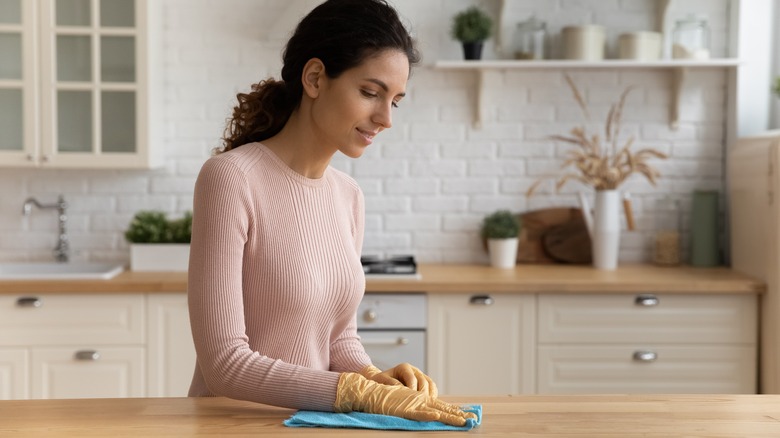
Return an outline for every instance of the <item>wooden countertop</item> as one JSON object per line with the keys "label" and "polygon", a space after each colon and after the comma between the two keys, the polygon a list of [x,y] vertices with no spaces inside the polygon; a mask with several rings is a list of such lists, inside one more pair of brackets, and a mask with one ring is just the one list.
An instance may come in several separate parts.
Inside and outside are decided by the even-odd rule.
{"label": "wooden countertop", "polygon": [[[444,397],[447,401],[483,404],[483,421],[481,426],[469,432],[435,432],[436,437],[461,437],[475,435],[490,437],[522,436],[613,437],[685,436],[692,437],[780,437],[780,395],[634,395],[540,396],[539,395],[473,398]],[[223,398],[147,398],[143,399],[97,399],[0,401],[0,436],[105,437],[193,436],[248,437],[294,435],[341,438],[345,436],[366,437],[379,435],[397,437],[420,436],[419,432],[381,432],[365,430],[287,428],[281,422],[295,411]]]}
{"label": "wooden countertop", "polygon": [[[422,278],[418,280],[394,279],[367,279],[367,292],[488,293],[542,293],[547,292],[564,293],[734,293],[761,294],[765,289],[765,284],[727,268],[661,267],[649,265],[624,265],[613,271],[600,271],[589,266],[555,265],[520,265],[510,270],[496,269],[481,265],[421,264],[418,268]],[[186,292],[186,273],[146,273],[126,271],[109,280],[74,280],[42,281],[12,280],[0,281],[0,294],[43,293],[131,293]]]}

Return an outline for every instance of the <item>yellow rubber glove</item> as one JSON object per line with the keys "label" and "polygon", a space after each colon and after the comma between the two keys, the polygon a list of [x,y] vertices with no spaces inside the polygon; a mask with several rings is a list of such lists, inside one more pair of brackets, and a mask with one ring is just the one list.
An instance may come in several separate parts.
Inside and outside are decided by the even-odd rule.
{"label": "yellow rubber glove", "polygon": [[360,374],[370,380],[387,385],[402,385],[414,390],[428,393],[428,395],[434,398],[438,397],[438,390],[434,381],[419,369],[408,363],[402,363],[390,369],[383,371],[372,365],[368,365],[360,371]]}
{"label": "yellow rubber glove", "polygon": [[418,421],[439,421],[446,424],[457,426],[464,426],[467,418],[476,418],[476,414],[464,412],[458,407],[435,398],[430,397],[427,393],[416,391],[401,385],[385,385],[369,380],[357,373],[342,373],[339,379],[334,407],[335,412],[347,412],[356,411],[395,416]]}

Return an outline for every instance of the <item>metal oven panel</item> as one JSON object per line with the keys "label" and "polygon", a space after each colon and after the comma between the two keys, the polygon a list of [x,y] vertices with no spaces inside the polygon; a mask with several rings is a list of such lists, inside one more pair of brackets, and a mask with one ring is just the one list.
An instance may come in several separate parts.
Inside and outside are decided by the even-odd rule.
{"label": "metal oven panel", "polygon": [[358,309],[357,318],[358,329],[425,329],[427,325],[427,302],[425,294],[377,294],[371,293],[365,295]]}

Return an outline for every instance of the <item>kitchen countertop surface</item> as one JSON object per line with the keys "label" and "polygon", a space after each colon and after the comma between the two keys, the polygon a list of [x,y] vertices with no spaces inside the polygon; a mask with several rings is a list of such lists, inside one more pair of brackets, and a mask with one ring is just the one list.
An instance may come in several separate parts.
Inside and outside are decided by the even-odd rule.
{"label": "kitchen countertop surface", "polygon": [[[482,265],[422,264],[417,267],[422,279],[367,279],[366,292],[488,293],[710,293],[730,293],[759,294],[766,290],[763,283],[725,267],[707,268],[696,268],[687,266],[671,267],[659,267],[651,265],[623,265],[614,271],[602,271],[584,265],[521,265],[509,270],[497,269]],[[131,293],[186,292],[187,273],[150,273],[126,271],[109,280],[0,280],[0,294],[43,293]]]}
{"label": "kitchen countertop surface", "polygon": [[[492,437],[518,436],[617,437],[621,438],[674,436],[703,437],[780,437],[780,395],[619,395],[547,396],[482,397],[472,398],[444,397],[447,401],[483,404],[483,421],[481,426],[470,431],[434,432],[431,437],[462,437],[472,435]],[[422,436],[420,432],[381,432],[366,430],[287,428],[281,422],[295,411],[218,397],[214,398],[152,398],[0,401],[0,436],[104,437],[155,436],[252,436],[281,436],[286,435],[342,438],[346,436],[365,437],[381,435],[391,437]]]}

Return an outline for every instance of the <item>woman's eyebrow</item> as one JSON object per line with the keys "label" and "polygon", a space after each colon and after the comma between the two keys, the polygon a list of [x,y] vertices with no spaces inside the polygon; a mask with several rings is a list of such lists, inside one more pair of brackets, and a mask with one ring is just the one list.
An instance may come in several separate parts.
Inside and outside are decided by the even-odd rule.
{"label": "woman's eyebrow", "polygon": [[[366,78],[365,80],[376,84],[382,88],[385,92],[389,92],[389,88],[386,83],[378,79],[372,78]],[[407,94],[404,92],[402,92],[398,94],[398,96],[403,97]]]}

